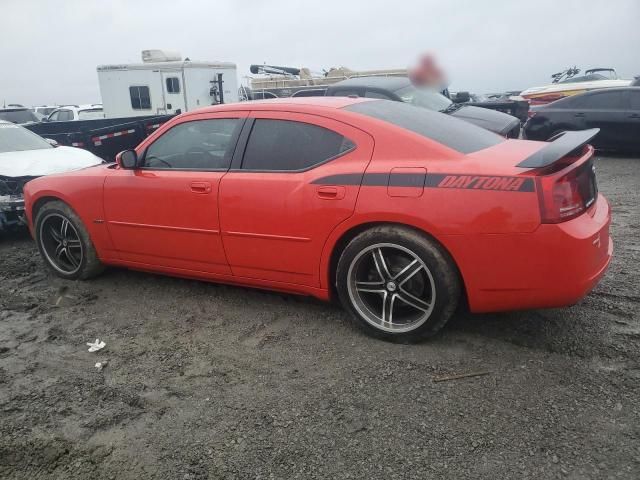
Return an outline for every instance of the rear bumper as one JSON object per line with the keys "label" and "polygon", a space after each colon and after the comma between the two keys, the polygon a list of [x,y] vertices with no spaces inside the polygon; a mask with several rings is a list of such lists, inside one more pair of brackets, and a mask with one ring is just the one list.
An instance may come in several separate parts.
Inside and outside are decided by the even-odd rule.
{"label": "rear bumper", "polygon": [[567,306],[576,303],[592,290],[605,273],[613,254],[613,245],[609,233],[611,218],[610,206],[603,196],[599,195],[598,200],[589,212],[569,221],[559,224],[543,224],[533,233],[498,235],[475,235],[471,237],[453,239],[451,252],[458,263],[464,280],[471,312],[483,312]]}

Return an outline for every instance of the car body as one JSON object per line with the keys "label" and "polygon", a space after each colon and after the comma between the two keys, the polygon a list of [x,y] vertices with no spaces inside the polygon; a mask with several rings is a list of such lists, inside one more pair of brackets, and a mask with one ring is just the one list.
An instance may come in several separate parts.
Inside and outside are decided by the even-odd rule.
{"label": "car body", "polygon": [[0,121],[4,121],[13,123],[18,124],[24,124],[38,122],[42,119],[29,109],[25,107],[19,106],[10,106],[5,108],[0,108]]}
{"label": "car body", "polygon": [[435,90],[421,89],[412,85],[408,77],[399,77],[370,76],[366,77],[356,77],[344,80],[329,86],[326,91],[325,96],[352,96],[400,101],[416,106],[448,114],[506,137],[517,138],[520,133],[520,123],[518,119],[508,114],[480,107],[454,103],[448,98]]}
{"label": "car body", "polygon": [[549,104],[537,107],[531,111],[530,117],[523,129],[523,134],[527,139],[536,140],[547,140],[562,131],[581,130],[591,128],[599,128],[601,132],[591,141],[595,148],[606,150],[640,151],[640,87],[626,87],[595,90],[561,99]]}
{"label": "car body", "polygon": [[69,171],[99,164],[101,160],[90,152],[72,147],[55,147],[48,141],[23,127],[4,121],[0,121],[0,232],[17,227],[24,224],[24,209],[23,188],[27,182],[41,176]]}
{"label": "car body", "polygon": [[46,119],[47,122],[68,121],[99,119],[105,118],[102,106],[102,104],[88,104],[86,105],[68,105],[57,109],[51,112]]}
{"label": "car body", "polygon": [[[310,97],[219,105],[179,115],[159,128],[134,150],[121,153],[117,163],[34,180],[25,187],[26,212],[32,232],[48,265],[65,279],[88,278],[100,270],[99,265],[121,266],[166,274],[309,295],[326,300],[337,294],[356,318],[363,307],[348,302],[352,294],[359,299],[362,285],[376,284],[373,301],[391,302],[391,312],[362,322],[375,335],[405,339],[415,333],[402,319],[412,310],[411,299],[397,307],[406,311],[392,322],[393,300],[410,287],[415,295],[433,295],[418,306],[415,321],[424,317],[430,302],[436,319],[419,325],[421,336],[435,333],[452,313],[463,291],[473,312],[563,306],[575,303],[593,287],[604,272],[613,253],[609,235],[610,211],[607,200],[597,193],[591,147],[584,144],[595,132],[573,132],[552,143],[510,140],[449,116],[393,101],[331,97]],[[57,263],[52,248],[61,249],[60,238],[48,234],[49,227],[56,232],[66,229],[75,232],[70,240],[81,252]],[[371,279],[380,260],[379,276],[389,281],[379,290],[380,278]],[[411,266],[421,267],[417,277],[405,278]]]}

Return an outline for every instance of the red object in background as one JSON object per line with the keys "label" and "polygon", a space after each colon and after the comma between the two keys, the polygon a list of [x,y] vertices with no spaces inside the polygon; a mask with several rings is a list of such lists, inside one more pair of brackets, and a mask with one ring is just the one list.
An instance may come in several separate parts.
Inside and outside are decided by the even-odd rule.
{"label": "red object in background", "polygon": [[[495,139],[495,144],[466,153],[398,126],[354,111],[351,107],[371,100],[334,97],[309,98],[221,105],[183,114],[162,126],[136,148],[139,156],[176,126],[199,120],[233,118],[243,123],[267,119],[294,121],[321,127],[349,139],[352,145],[336,157],[311,168],[284,172],[241,169],[250,129],[241,127],[230,168],[214,171],[155,169],[125,169],[118,166],[100,166],[66,174],[39,178],[28,183],[25,190],[26,211],[31,226],[35,211],[53,197],[68,203],[82,220],[103,263],[163,273],[311,295],[328,300],[334,283],[332,261],[346,236],[369,225],[384,223],[407,225],[434,239],[449,253],[459,270],[471,310],[478,312],[571,305],[585,295],[603,275],[613,252],[609,237],[610,207],[602,194],[588,200],[584,188],[584,165],[591,165],[593,150],[586,146],[580,155],[563,160],[561,171],[519,168],[516,164],[549,144],[541,142]],[[442,122],[454,121],[456,128],[476,128],[442,115]]]}

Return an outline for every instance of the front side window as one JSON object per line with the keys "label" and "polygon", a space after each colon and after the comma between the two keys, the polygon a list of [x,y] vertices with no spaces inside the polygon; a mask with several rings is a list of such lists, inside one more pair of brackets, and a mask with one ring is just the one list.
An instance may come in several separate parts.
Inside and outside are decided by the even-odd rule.
{"label": "front side window", "polygon": [[144,156],[144,167],[154,169],[211,170],[227,169],[230,163],[237,131],[241,124],[240,120],[236,118],[215,119],[192,121],[179,124],[169,130],[148,147]]}
{"label": "front side window", "polygon": [[166,78],[166,89],[168,93],[180,93],[180,85],[179,78],[177,77],[170,77]]}
{"label": "front side window", "polygon": [[256,119],[251,132],[245,151],[242,164],[242,169],[251,170],[276,171],[298,171],[307,169],[331,159],[356,147],[351,141],[338,133],[320,126],[294,121],[284,120]]}
{"label": "front side window", "polygon": [[49,117],[49,121],[69,121],[73,120],[73,112],[69,110],[60,110],[53,112]]}
{"label": "front side window", "polygon": [[151,105],[149,87],[147,86],[130,86],[129,89],[132,109],[136,110],[140,110],[151,109]]}

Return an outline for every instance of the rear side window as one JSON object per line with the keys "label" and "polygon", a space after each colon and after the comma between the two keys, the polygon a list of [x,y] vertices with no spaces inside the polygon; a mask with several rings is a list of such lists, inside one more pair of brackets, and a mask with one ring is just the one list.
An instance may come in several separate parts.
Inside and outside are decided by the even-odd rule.
{"label": "rear side window", "polygon": [[341,89],[337,89],[330,92],[329,96],[343,96],[347,97],[349,96],[353,96],[357,97],[360,96],[360,91],[356,89],[342,88]]}
{"label": "rear side window", "polygon": [[623,107],[623,101],[624,91],[613,91],[609,92],[601,92],[585,95],[572,99],[571,102],[572,107],[577,108],[604,109],[618,109]]}
{"label": "rear side window", "polygon": [[251,132],[243,158],[242,169],[251,170],[282,171],[298,171],[307,169],[331,159],[356,147],[353,143],[338,133],[322,127],[302,122],[283,120],[256,119]]}
{"label": "rear side window", "polygon": [[129,89],[132,109],[136,110],[151,109],[150,94],[148,86],[130,86]]}
{"label": "rear side window", "polygon": [[467,154],[493,146],[505,140],[501,137],[492,132],[442,113],[431,111],[424,108],[415,107],[401,102],[379,100],[357,103],[348,106],[344,109],[384,121],[413,132],[444,145],[461,153]]}

